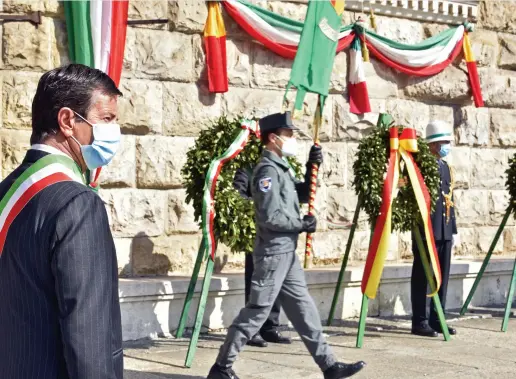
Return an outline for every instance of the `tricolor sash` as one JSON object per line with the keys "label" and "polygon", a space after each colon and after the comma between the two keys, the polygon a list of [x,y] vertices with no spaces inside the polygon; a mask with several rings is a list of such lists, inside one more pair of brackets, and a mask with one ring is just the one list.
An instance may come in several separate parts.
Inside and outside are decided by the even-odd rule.
{"label": "tricolor sash", "polygon": [[2,255],[3,249],[9,228],[15,219],[33,197],[46,187],[59,182],[68,181],[75,181],[85,185],[84,177],[76,163],[70,158],[63,155],[53,154],[49,154],[40,159],[21,174],[12,185],[0,202],[0,256]]}
{"label": "tricolor sash", "polygon": [[244,148],[248,142],[250,134],[253,133],[259,138],[259,128],[258,123],[254,120],[243,119],[241,122],[242,129],[235,139],[223,154],[217,157],[211,162],[206,175],[203,199],[202,220],[202,226],[203,238],[207,247],[207,253],[214,261],[217,245],[215,230],[215,204],[214,200],[218,178],[223,167],[226,163],[236,157]]}

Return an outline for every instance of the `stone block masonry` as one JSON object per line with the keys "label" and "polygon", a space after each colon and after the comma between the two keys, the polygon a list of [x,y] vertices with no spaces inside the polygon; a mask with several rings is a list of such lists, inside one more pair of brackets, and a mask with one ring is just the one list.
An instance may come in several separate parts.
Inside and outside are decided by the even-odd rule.
{"label": "stone block masonry", "polygon": [[[131,26],[128,30],[123,76],[121,81],[120,120],[124,134],[121,152],[102,175],[101,197],[105,200],[118,251],[120,272],[124,276],[190,274],[200,239],[192,208],[186,203],[180,172],[186,153],[200,131],[221,114],[262,116],[279,110],[292,62],[279,57],[255,42],[226,15],[229,92],[215,95],[208,92],[202,36],[207,10],[203,0],[147,1],[130,0],[129,18],[134,19],[169,18],[169,25]],[[442,73],[426,79],[416,78],[397,73],[374,59],[364,65],[373,113],[361,116],[350,114],[346,94],[348,57],[346,51],[336,57],[321,136],[326,155],[317,201],[320,229],[315,235],[315,265],[322,266],[337,264],[344,250],[348,232],[328,229],[326,220],[351,221],[356,203],[352,167],[358,142],[375,126],[379,112],[390,112],[399,123],[423,131],[428,121],[435,116],[454,125],[455,146],[449,160],[457,170],[456,202],[461,242],[454,254],[463,258],[485,254],[508,201],[504,185],[507,161],[516,151],[516,56],[515,1],[481,1],[478,26],[472,36],[486,108],[477,109],[473,105],[463,62],[459,59]],[[32,99],[40,76],[44,71],[68,62],[67,37],[62,4],[56,0],[3,0],[3,12],[18,13],[41,10],[44,22],[37,28],[28,23],[6,23],[0,27],[2,50],[0,69],[2,111],[0,118],[1,176],[5,176],[20,163],[29,144]],[[445,25],[427,24],[405,19],[377,16],[378,33],[405,43],[415,43],[444,29]],[[285,1],[258,1],[259,5],[297,20],[303,20],[307,5]],[[365,258],[370,234],[366,216],[362,215],[351,257],[352,264],[359,265]],[[394,234],[388,261],[395,263],[411,258],[409,236]],[[494,253],[502,255],[516,253],[516,230],[512,217]],[[240,270],[243,266],[243,254],[230,254],[222,246],[217,261],[217,269]],[[309,132],[315,106],[315,96],[307,96],[300,127]],[[306,159],[310,141],[304,141],[300,159]],[[353,15],[346,11],[345,22],[350,23]]]}

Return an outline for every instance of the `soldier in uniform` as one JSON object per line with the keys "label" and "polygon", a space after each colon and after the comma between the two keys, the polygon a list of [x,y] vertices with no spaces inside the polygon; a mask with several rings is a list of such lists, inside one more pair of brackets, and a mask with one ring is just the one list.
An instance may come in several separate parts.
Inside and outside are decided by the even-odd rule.
{"label": "soldier in uniform", "polygon": [[[453,201],[453,186],[452,173],[449,165],[442,159],[448,155],[451,149],[452,127],[442,121],[437,120],[429,123],[426,129],[426,140],[429,144],[430,150],[436,157],[439,166],[440,182],[439,197],[436,202],[434,211],[431,216],[434,236],[437,251],[442,274],[442,283],[438,294],[444,311],[445,308],[446,296],[450,270],[452,247],[458,236]],[[427,317],[427,280],[417,246],[413,237],[412,246],[414,259],[411,282],[412,322],[412,334],[428,337],[437,337],[442,331],[434,306],[430,307],[430,318]],[[456,330],[448,326],[449,334],[456,335]],[[424,237],[424,231],[420,233]]]}
{"label": "soldier in uniform", "polygon": [[254,170],[251,190],[256,213],[257,233],[253,255],[254,264],[249,301],[232,323],[217,358],[208,375],[208,379],[238,379],[232,368],[238,354],[250,338],[257,334],[269,315],[275,300],[279,297],[284,311],[322,371],[325,379],[347,378],[361,370],[366,365],[362,361],[351,364],[337,362],[329,346],[325,340],[318,311],[308,291],[303,269],[295,252],[299,234],[305,232],[311,233],[316,231],[316,220],[314,216],[300,217],[299,197],[307,199],[309,182],[297,183],[292,170],[284,158],[296,155],[296,140],[292,133],[297,129],[292,125],[290,112],[269,115],[260,120],[261,137],[265,147],[261,160]]}
{"label": "soldier in uniform", "polygon": [[[291,339],[282,335],[279,329],[280,324],[279,321],[281,309],[279,297],[274,303],[271,309],[270,314],[258,333],[249,340],[248,339],[247,345],[258,347],[267,347],[268,343],[291,344]],[[249,179],[252,175],[252,170],[238,169],[237,168],[233,182],[234,187],[244,199],[249,200],[252,198],[251,189],[249,185]],[[253,254],[246,254],[245,261],[245,303],[249,302],[249,298],[251,287],[251,281],[254,270]],[[322,162],[322,152],[319,146],[314,146],[315,148],[309,159],[310,162],[316,162],[320,159]],[[307,178],[305,175],[305,182],[307,182]],[[310,172],[307,169],[307,176]]]}

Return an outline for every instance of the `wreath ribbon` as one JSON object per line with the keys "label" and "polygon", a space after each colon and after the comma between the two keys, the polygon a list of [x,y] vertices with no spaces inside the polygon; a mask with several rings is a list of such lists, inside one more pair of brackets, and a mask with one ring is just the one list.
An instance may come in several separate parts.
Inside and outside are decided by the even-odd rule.
{"label": "wreath ribbon", "polygon": [[216,249],[216,238],[214,229],[215,209],[215,204],[214,199],[218,178],[222,169],[224,164],[236,157],[244,148],[247,144],[251,132],[259,137],[260,133],[258,123],[254,120],[243,119],[241,123],[242,129],[227,150],[221,155],[213,160],[210,165],[206,175],[203,199],[202,222],[202,231],[207,253],[214,260]]}
{"label": "wreath ribbon", "polygon": [[376,222],[372,240],[370,244],[361,286],[363,294],[371,299],[375,298],[381,277],[385,260],[388,252],[390,236],[392,231],[392,205],[397,193],[400,169],[400,162],[403,158],[412,185],[417,203],[422,217],[425,236],[430,258],[430,263],[434,274],[430,283],[430,297],[437,293],[441,284],[441,272],[433,235],[430,211],[430,195],[420,171],[411,154],[418,151],[416,130],[411,128],[405,128],[398,137],[398,127],[391,127],[390,132],[390,154],[387,175],[384,181],[381,209]]}

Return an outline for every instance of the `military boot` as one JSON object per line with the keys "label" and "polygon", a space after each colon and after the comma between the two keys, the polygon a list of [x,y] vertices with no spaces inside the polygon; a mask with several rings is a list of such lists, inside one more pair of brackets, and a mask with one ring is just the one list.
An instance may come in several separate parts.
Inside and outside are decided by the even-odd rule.
{"label": "military boot", "polygon": [[249,340],[248,340],[246,344],[250,346],[259,347],[264,348],[268,346],[268,343],[259,335],[261,334],[257,334],[254,336]]}
{"label": "military boot", "polygon": [[265,331],[261,331],[260,333],[262,338],[266,341],[271,343],[284,344],[291,344],[292,342],[290,338],[282,335],[278,330],[269,330]]}
{"label": "military boot", "polygon": [[237,375],[235,373],[232,368],[228,368],[222,367],[217,364],[214,364],[211,368],[209,373],[207,377],[207,379],[239,379]]}
{"label": "military boot", "polygon": [[341,362],[337,362],[332,366],[324,371],[324,379],[336,379],[347,378],[352,376],[357,373],[365,367],[365,362],[361,361],[354,363],[350,364],[346,364]]}

